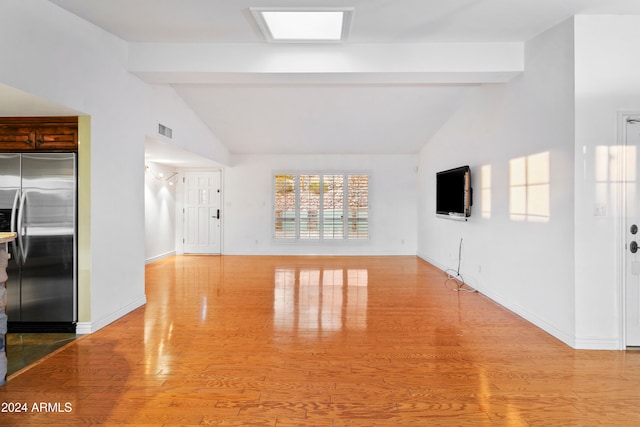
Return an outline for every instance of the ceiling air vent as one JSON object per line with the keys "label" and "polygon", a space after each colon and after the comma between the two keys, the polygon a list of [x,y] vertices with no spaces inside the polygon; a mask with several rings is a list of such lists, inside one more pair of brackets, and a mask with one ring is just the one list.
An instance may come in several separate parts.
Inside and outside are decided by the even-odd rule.
{"label": "ceiling air vent", "polygon": [[172,138],[172,129],[165,126],[161,124],[159,124],[158,127],[158,133],[162,135],[169,138]]}

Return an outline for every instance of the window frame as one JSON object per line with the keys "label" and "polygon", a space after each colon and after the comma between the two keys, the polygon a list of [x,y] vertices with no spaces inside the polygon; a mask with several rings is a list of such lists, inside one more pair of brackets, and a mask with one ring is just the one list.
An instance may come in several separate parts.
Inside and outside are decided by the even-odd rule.
{"label": "window frame", "polygon": [[[271,200],[272,204],[270,225],[272,242],[278,244],[349,244],[368,243],[371,239],[371,229],[370,225],[371,213],[370,192],[372,175],[369,171],[351,170],[273,170],[271,174]],[[301,237],[300,194],[300,177],[318,175],[320,179],[319,186],[319,194],[320,204],[319,209],[318,237]],[[337,175],[342,176],[343,187],[342,208],[342,236],[338,238],[325,238],[325,223],[323,203],[325,183],[323,178]],[[293,237],[283,237],[277,236],[277,202],[276,198],[277,192],[277,176],[292,176],[294,184],[294,226]],[[366,237],[353,237],[348,228],[354,223],[362,222],[364,221],[355,221],[349,217],[349,197],[351,190],[349,183],[349,176],[366,176],[367,180],[366,196],[367,200],[366,211]]]}

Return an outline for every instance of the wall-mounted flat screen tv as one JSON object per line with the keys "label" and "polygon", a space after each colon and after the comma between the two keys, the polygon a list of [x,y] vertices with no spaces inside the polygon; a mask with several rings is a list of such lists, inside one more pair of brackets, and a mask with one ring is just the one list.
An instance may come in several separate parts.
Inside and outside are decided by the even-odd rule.
{"label": "wall-mounted flat screen tv", "polygon": [[465,219],[471,215],[472,198],[471,175],[469,165],[456,168],[436,173],[436,215],[443,216],[454,219]]}

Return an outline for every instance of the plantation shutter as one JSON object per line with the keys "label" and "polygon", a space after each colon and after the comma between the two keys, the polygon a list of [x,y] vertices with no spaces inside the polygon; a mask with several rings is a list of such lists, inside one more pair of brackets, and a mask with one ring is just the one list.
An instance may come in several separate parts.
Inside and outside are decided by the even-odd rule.
{"label": "plantation shutter", "polygon": [[369,195],[368,174],[346,174],[274,174],[274,238],[293,240],[352,240],[369,238],[369,225],[368,204]]}
{"label": "plantation shutter", "polygon": [[369,235],[368,223],[368,175],[348,175],[348,239],[367,239]]}
{"label": "plantation shutter", "polygon": [[296,207],[295,184],[295,180],[293,175],[275,175],[275,181],[274,186],[275,190],[274,211],[274,219],[275,223],[274,232],[274,237],[288,239],[296,237]]}

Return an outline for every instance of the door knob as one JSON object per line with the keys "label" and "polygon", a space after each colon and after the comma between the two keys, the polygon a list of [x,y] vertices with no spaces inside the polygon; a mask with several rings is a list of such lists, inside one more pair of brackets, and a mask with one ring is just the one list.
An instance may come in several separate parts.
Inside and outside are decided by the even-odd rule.
{"label": "door knob", "polygon": [[631,235],[632,234],[634,235],[637,234],[638,230],[638,226],[635,224],[633,224],[630,228]]}
{"label": "door knob", "polygon": [[630,244],[630,249],[631,253],[636,253],[638,250],[638,243],[636,241],[632,241]]}

